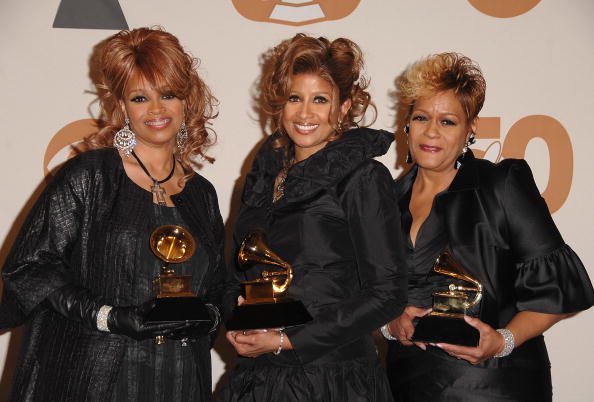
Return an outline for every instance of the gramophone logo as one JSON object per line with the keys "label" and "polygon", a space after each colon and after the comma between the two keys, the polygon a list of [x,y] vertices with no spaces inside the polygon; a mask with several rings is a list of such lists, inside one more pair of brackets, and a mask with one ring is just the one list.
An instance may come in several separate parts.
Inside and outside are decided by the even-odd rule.
{"label": "gramophone logo", "polygon": [[319,0],[315,1],[307,0],[233,0],[233,4],[239,13],[244,17],[254,21],[276,23],[296,26],[310,24],[323,21],[340,19],[346,17],[356,9],[361,0]]}
{"label": "gramophone logo", "polygon": [[541,0],[468,0],[469,3],[479,11],[489,16],[499,18],[513,18],[528,12],[536,6]]}

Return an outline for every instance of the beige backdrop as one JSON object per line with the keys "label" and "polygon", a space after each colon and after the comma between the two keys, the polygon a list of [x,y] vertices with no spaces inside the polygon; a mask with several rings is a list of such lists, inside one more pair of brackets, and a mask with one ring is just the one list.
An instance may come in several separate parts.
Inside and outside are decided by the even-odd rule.
{"label": "beige backdrop", "polygon": [[[525,157],[532,167],[538,184],[566,241],[578,252],[594,278],[594,251],[590,238],[594,212],[590,208],[594,193],[592,162],[594,109],[594,23],[594,3],[590,0],[561,1],[557,0],[333,0],[307,1],[237,0],[229,1],[169,0],[123,0],[119,1],[130,28],[159,24],[178,36],[187,49],[202,60],[200,72],[220,100],[220,116],[214,125],[220,139],[210,153],[218,160],[201,171],[217,188],[223,218],[230,220],[234,189],[249,166],[249,156],[263,135],[251,107],[251,88],[259,73],[259,56],[274,44],[301,31],[333,38],[344,35],[356,41],[365,51],[372,92],[380,115],[374,127],[391,129],[395,119],[389,94],[394,88],[394,79],[411,62],[432,52],[459,51],[479,62],[489,83],[476,149],[492,161],[504,157]],[[68,157],[68,144],[91,130],[86,120],[97,114],[88,74],[88,59],[93,45],[116,31],[92,29],[57,29],[51,28],[60,0],[5,1],[0,2],[0,110],[4,128],[0,137],[1,196],[0,219],[0,260],[2,264],[24,213],[43,182],[45,167],[51,168]],[[594,399],[591,364],[594,333],[594,312],[589,311],[558,325],[546,333],[552,363],[555,401],[590,401]],[[0,368],[4,367],[0,391],[5,394],[14,368],[20,331],[0,335]],[[221,341],[213,353],[214,387],[233,357]],[[381,160],[398,175],[395,147]]]}

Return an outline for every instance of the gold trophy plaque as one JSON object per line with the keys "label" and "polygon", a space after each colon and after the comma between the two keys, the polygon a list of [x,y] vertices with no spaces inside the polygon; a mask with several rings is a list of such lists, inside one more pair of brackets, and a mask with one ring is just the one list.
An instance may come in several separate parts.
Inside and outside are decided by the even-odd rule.
{"label": "gold trophy plaque", "polygon": [[443,251],[436,260],[433,267],[433,271],[466,282],[469,286],[450,284],[447,291],[432,293],[433,301],[432,311],[426,316],[420,318],[416,326],[413,336],[414,341],[437,343],[438,342],[469,346],[477,346],[480,337],[478,331],[464,321],[464,315],[481,300],[483,288],[481,283],[470,275],[448,251]]}
{"label": "gold trophy plaque", "polygon": [[246,236],[239,249],[237,260],[239,266],[244,267],[251,264],[268,264],[282,269],[278,271],[263,271],[260,278],[242,283],[242,295],[246,301],[241,305],[236,307],[231,318],[226,324],[227,330],[239,330],[273,328],[288,327],[302,324],[313,319],[301,301],[291,299],[287,294],[289,287],[293,278],[292,267],[270,249],[266,244],[264,234],[260,232],[252,232]]}
{"label": "gold trophy plaque", "polygon": [[[180,263],[189,260],[196,250],[195,240],[187,230],[179,226],[173,225],[165,225],[157,228],[152,232],[149,242],[152,252],[163,262],[160,273],[153,281],[153,287],[156,293],[155,307],[151,310],[145,318],[145,322],[149,323],[166,322],[176,322],[187,321],[191,322],[204,321],[211,321],[208,311],[198,296],[191,291],[192,281],[192,275],[186,274],[177,274],[170,264]],[[162,343],[158,338],[157,343]]]}

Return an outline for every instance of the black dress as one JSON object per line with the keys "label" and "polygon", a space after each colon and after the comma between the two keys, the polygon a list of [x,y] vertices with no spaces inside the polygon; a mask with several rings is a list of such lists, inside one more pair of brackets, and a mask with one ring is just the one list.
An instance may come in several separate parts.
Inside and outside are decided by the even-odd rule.
{"label": "black dress", "polygon": [[[276,355],[269,353],[254,359],[242,358],[221,395],[222,401],[392,401],[385,371],[380,367],[371,332],[400,313],[405,303],[405,272],[398,210],[393,204],[393,186],[388,170],[370,157],[385,153],[394,137],[390,133],[368,129],[356,129],[348,132],[313,155],[290,168],[285,184],[284,197],[272,204],[273,182],[282,166],[282,152],[273,150],[269,141],[261,148],[247,179],[235,236],[236,242],[240,242],[247,233],[257,228],[263,228],[267,233],[267,241],[271,249],[293,266],[294,277],[288,292],[291,297],[301,300],[314,318],[312,322],[285,330],[294,348]],[[258,277],[262,267],[255,267],[238,276],[229,297],[230,301],[236,301],[238,281]]]}
{"label": "black dress", "polygon": [[[585,270],[578,257],[562,240],[534,183],[528,166],[524,161],[506,160],[498,165],[468,155],[464,164],[447,190],[437,195],[429,216],[419,230],[415,248],[409,242],[409,305],[426,308],[431,306],[431,292],[444,290],[450,280],[444,275],[431,273],[433,263],[438,254],[447,246],[459,262],[484,285],[483,298],[474,314],[494,328],[503,328],[517,312],[524,310],[555,314],[574,312],[586,309],[594,303],[594,292]],[[476,365],[451,357],[440,349],[430,346],[424,351],[415,346],[404,346],[394,341],[389,342],[388,373],[396,401],[550,401],[552,396],[550,365],[543,336],[539,336],[525,342],[505,358],[493,358]],[[402,227],[406,237],[410,231],[411,219],[408,208],[412,186],[417,170],[416,165],[407,175],[396,181],[397,195],[403,214]]]}
{"label": "black dress", "polygon": [[[115,149],[102,149],[82,153],[66,162],[40,197],[26,220],[3,269],[4,291],[0,314],[0,329],[25,325],[21,352],[9,401],[110,401],[126,355],[126,347],[132,340],[122,335],[102,332],[61,316],[43,301],[50,294],[63,286],[71,284],[86,289],[97,303],[118,306],[134,305],[142,301],[137,279],[144,276],[148,234],[154,229],[152,195],[132,182],[127,176],[118,153]],[[205,178],[197,174],[186,182],[183,191],[171,196],[176,210],[206,256],[205,263],[190,264],[195,290],[206,302],[220,306],[225,274],[223,247],[224,231],[214,188]],[[195,399],[211,400],[210,336],[203,336],[190,346],[197,372],[192,381],[199,392]]]}
{"label": "black dress", "polygon": [[[139,341],[126,337],[124,354],[111,402],[147,402],[196,401],[204,392],[200,389],[203,385],[198,380],[198,368],[193,355],[194,340],[190,340],[186,343],[176,340],[166,339],[164,344],[158,345],[151,339]],[[154,255],[149,246],[150,230],[143,234],[142,242],[147,246],[140,250],[141,263],[133,279],[133,303],[139,305],[155,295],[151,284],[160,271],[161,261]],[[188,225],[182,218],[176,208],[153,204],[154,213],[146,217],[148,227],[156,228],[162,225],[177,225],[187,229]],[[208,264],[208,257],[201,244],[197,241],[196,252],[186,261],[173,266],[177,274],[191,274],[196,266],[204,266]],[[197,292],[195,283],[192,292]]]}

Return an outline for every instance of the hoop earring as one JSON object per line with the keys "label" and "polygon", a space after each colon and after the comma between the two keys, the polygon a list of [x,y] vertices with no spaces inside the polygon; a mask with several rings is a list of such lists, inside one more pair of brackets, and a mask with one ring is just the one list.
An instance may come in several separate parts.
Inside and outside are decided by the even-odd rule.
{"label": "hoop earring", "polygon": [[125,120],[125,124],[114,136],[113,143],[115,148],[122,152],[124,156],[129,157],[132,151],[137,143],[136,141],[134,132],[130,129],[129,124],[129,120],[126,116]]}
{"label": "hoop earring", "polygon": [[186,125],[184,120],[182,123],[178,132],[177,131],[176,139],[176,143],[180,153],[182,153],[184,149],[187,142],[188,136]]}

